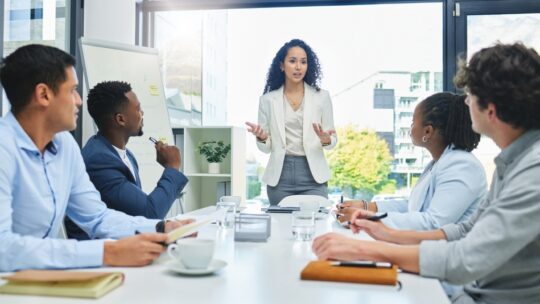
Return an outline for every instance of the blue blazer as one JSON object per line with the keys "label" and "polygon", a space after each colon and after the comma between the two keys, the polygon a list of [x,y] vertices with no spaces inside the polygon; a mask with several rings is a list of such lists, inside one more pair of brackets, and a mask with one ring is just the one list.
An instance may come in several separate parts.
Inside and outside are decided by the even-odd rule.
{"label": "blue blazer", "polygon": [[[92,182],[101,195],[101,198],[109,208],[117,210],[133,216],[142,216],[152,219],[163,219],[173,203],[178,197],[188,181],[184,174],[174,168],[165,168],[163,173],[157,184],[156,188],[149,194],[142,192],[137,161],[132,153],[127,149],[127,155],[132,164],[137,179],[135,179],[114,148],[105,137],[99,133],[90,138],[82,150],[82,154],[86,167],[87,172]],[[87,235],[69,220],[66,220],[66,229],[70,238],[88,239]]]}
{"label": "blue blazer", "polygon": [[422,174],[415,188],[419,187],[414,194],[408,200],[394,200],[377,202],[378,212],[388,212],[388,217],[382,220],[388,226],[399,229],[418,230],[428,230],[437,229],[444,225],[463,221],[469,218],[475,211],[479,202],[484,198],[487,192],[487,185],[485,173],[481,164],[472,153],[461,150],[456,150],[449,146],[445,150],[437,162],[430,162]]}

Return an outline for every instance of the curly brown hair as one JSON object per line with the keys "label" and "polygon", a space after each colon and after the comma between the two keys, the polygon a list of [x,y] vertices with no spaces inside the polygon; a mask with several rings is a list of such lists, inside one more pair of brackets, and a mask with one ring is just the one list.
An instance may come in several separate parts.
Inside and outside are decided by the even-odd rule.
{"label": "curly brown hair", "polygon": [[485,109],[490,102],[495,105],[498,118],[516,128],[535,129],[540,128],[540,57],[534,49],[527,47],[521,43],[507,44],[496,43],[496,45],[482,49],[474,54],[467,65],[462,58],[459,62],[459,69],[453,81],[458,88],[464,88],[470,93],[478,97],[478,104],[481,109]]}

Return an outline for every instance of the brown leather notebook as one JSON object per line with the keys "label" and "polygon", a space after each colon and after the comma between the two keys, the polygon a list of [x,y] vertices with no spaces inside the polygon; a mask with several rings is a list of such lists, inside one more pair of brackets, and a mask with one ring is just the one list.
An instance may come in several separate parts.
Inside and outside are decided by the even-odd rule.
{"label": "brown leather notebook", "polygon": [[339,266],[334,266],[328,261],[312,261],[301,271],[301,279],[304,280],[332,281],[339,282],[362,283],[371,284],[396,285],[397,281],[397,267],[395,264],[390,268],[359,267]]}

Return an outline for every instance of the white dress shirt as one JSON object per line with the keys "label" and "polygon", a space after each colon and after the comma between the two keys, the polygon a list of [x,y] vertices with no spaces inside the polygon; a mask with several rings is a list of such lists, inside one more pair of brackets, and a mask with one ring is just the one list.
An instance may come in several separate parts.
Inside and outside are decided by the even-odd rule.
{"label": "white dress shirt", "polygon": [[134,170],[133,165],[129,159],[127,155],[127,150],[118,148],[116,146],[112,145],[112,146],[117,152],[120,157],[124,163],[130,171],[135,181],[136,179],[137,181],[136,175]]}

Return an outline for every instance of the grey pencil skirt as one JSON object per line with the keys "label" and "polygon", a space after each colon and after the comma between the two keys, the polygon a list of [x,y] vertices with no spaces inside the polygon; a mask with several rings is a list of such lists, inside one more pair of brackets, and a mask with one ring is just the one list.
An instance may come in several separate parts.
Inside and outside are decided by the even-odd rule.
{"label": "grey pencil skirt", "polygon": [[277,205],[284,197],[294,195],[318,195],[328,198],[327,183],[317,183],[314,179],[310,170],[309,165],[305,156],[298,156],[286,155],[284,160],[283,167],[279,181],[275,187],[267,186],[267,194],[271,205]]}

